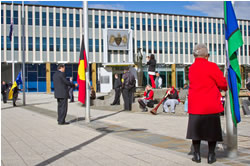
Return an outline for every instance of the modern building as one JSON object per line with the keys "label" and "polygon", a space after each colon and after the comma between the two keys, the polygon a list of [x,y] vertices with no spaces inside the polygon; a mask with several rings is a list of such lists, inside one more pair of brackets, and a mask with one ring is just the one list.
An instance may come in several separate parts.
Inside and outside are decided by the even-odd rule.
{"label": "modern building", "polygon": [[[159,71],[163,79],[163,86],[170,84],[174,85],[179,88],[186,82],[188,82],[188,69],[194,60],[192,53],[195,44],[200,43],[205,43],[210,51],[210,61],[215,62],[224,71],[225,62],[224,27],[224,18],[195,16],[129,11],[118,10],[96,9],[91,8],[88,13],[89,35],[89,61],[92,73],[90,74],[92,83],[98,89],[103,92],[111,91],[112,87],[113,77],[114,73],[122,74],[124,66],[133,64],[140,51],[143,56],[144,85],[148,83],[147,68],[145,64],[147,56],[154,53],[157,61],[157,71]],[[75,81],[77,77],[78,60],[83,31],[83,13],[82,8],[34,5],[25,5],[25,44],[26,66],[26,86],[28,92],[43,92],[53,90],[52,76],[55,71],[58,63],[66,63],[66,73],[68,77],[72,76]],[[16,77],[18,72],[21,70],[22,56],[21,44],[22,31],[21,18],[22,8],[21,4],[14,4],[13,9],[11,3],[1,3],[1,46],[2,80],[11,81],[12,60],[11,55],[11,48],[14,48],[14,56]],[[245,86],[245,82],[247,74],[250,70],[250,20],[237,20],[242,33],[244,44],[238,51],[238,58],[241,69],[243,86]],[[110,40],[109,31],[127,33],[127,37],[124,38],[128,46],[126,49],[109,49]],[[10,43],[9,34],[12,12],[14,26],[13,41]],[[123,38],[120,39],[118,46]],[[114,38],[120,38],[115,35]]]}

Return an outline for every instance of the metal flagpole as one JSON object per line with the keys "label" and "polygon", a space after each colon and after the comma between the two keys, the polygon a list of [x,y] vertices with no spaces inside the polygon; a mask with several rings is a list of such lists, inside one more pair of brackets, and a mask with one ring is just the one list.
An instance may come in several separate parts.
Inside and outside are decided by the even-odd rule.
{"label": "metal flagpole", "polygon": [[[12,29],[11,44],[11,52],[12,66],[12,84],[14,84],[15,78],[15,68],[14,64],[15,66],[14,59],[14,40],[13,42],[14,36],[14,25],[11,26],[13,26]],[[14,10],[13,6],[13,2],[12,0],[11,15],[11,23],[14,24],[13,20]]]}
{"label": "metal flagpole", "polygon": [[[230,103],[229,88],[226,93],[226,99],[225,103],[226,109],[225,107],[226,125],[226,134],[227,146],[228,156],[229,158],[233,158],[237,157],[237,151],[238,147],[237,140],[237,128],[234,124],[232,118],[231,108]],[[226,78],[228,83],[228,69],[230,64],[229,63],[228,46],[228,42],[225,37],[226,55],[226,61],[225,70],[227,70]],[[234,4],[232,1],[232,5],[234,6]],[[225,16],[224,17],[225,19]]]}
{"label": "metal flagpole", "polygon": [[24,16],[25,12],[24,14],[24,1],[22,1],[22,61],[23,59],[22,65],[23,69],[21,70],[23,71],[22,74],[23,90],[23,105],[27,104],[26,103],[25,96],[25,89],[26,91],[25,82],[25,33]]}
{"label": "metal flagpole", "polygon": [[87,65],[85,77],[86,83],[86,103],[85,118],[85,122],[89,123],[90,121],[90,94],[89,90],[90,92],[89,81],[89,67],[88,58],[89,60],[88,56],[89,54],[88,33],[89,33],[88,26],[88,3],[89,2],[85,1],[83,3],[83,7],[84,23],[84,42],[85,46],[86,58]]}

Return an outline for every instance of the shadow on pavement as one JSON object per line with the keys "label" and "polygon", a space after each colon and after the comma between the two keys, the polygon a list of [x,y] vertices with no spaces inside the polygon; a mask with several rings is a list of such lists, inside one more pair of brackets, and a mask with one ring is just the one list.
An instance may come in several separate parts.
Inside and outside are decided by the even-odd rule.
{"label": "shadow on pavement", "polygon": [[70,153],[80,149],[81,148],[101,138],[111,133],[120,132],[124,132],[134,130],[134,131],[138,131],[147,130],[145,129],[134,129],[123,131],[119,131],[109,130],[108,128],[104,127],[102,128],[97,128],[96,130],[102,133],[102,134],[99,135],[89,140],[78,145],[68,149],[48,159],[40,163],[36,164],[36,166],[44,166],[48,165],[57,160],[69,154]]}

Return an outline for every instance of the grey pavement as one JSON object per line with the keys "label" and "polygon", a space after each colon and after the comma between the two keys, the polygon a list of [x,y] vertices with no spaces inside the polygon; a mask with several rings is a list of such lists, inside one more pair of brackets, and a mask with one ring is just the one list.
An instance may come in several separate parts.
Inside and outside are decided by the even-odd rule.
{"label": "grey pavement", "polygon": [[[187,115],[178,116],[161,113],[155,117],[149,113],[131,112],[126,112],[119,110],[120,106],[110,111],[91,109],[91,123],[87,125],[84,121],[84,115],[85,109],[79,102],[69,103],[69,107],[67,119],[72,124],[64,126],[57,125],[56,116],[56,112],[57,104],[53,94],[27,93],[27,106],[21,106],[22,100],[18,100],[16,108],[13,108],[10,101],[6,104],[1,104],[2,122],[2,165],[100,165],[197,165],[190,160],[192,156],[189,155],[191,142],[185,139],[187,124]],[[238,127],[239,137],[239,157],[235,159],[228,159],[223,153],[223,146],[218,148],[218,153],[220,157],[214,165],[246,165],[250,163],[249,151],[250,149],[250,133],[249,129],[250,119],[243,116],[242,121]],[[206,149],[203,153],[201,165],[206,165]],[[222,124],[225,124],[223,117]],[[18,97],[22,99],[22,94]]]}

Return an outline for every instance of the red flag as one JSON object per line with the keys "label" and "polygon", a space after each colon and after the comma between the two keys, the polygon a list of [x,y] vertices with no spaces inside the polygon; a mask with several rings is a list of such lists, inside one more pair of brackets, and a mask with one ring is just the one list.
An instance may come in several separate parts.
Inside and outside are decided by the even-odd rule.
{"label": "red flag", "polygon": [[78,72],[77,81],[79,86],[78,101],[79,101],[84,104],[85,104],[86,92],[86,86],[85,73],[87,66],[87,62],[85,48],[84,43],[84,39],[82,36],[82,43],[80,53],[78,68]]}

